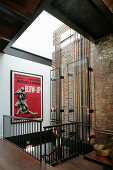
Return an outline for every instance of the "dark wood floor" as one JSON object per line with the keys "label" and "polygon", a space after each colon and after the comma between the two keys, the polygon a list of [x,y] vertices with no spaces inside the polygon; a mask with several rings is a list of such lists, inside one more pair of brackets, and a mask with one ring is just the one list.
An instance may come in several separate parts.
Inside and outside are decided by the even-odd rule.
{"label": "dark wood floor", "polygon": [[39,163],[41,162],[37,160],[31,156],[21,150],[8,142],[4,140],[0,139],[0,170],[54,170],[56,169],[52,167],[47,164],[43,163]]}
{"label": "dark wood floor", "polygon": [[88,160],[102,165],[106,167],[112,168],[112,162],[111,158],[102,156],[97,156],[95,151],[93,151],[89,153],[84,156],[84,158]]}
{"label": "dark wood floor", "polygon": [[83,156],[78,156],[69,160],[54,167],[49,166],[48,164],[42,163],[29,155],[25,153],[8,142],[4,140],[0,139],[0,170],[101,170],[103,169],[102,166],[96,164],[91,162],[84,159]]}
{"label": "dark wood floor", "polygon": [[73,158],[67,161],[56,166],[57,169],[58,167],[58,170],[103,170],[103,167],[99,165],[84,159],[82,155],[80,155],[78,156]]}

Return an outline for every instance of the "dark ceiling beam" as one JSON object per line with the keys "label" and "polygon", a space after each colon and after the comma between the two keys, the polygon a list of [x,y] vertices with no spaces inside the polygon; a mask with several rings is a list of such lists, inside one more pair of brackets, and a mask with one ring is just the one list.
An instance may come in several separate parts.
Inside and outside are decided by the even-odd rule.
{"label": "dark ceiling beam", "polygon": [[12,40],[7,38],[6,38],[0,35],[0,39],[10,42]]}
{"label": "dark ceiling beam", "polygon": [[0,36],[6,38],[7,40],[11,40],[17,32],[19,28],[23,25],[23,23],[19,21],[14,18],[10,17],[12,16],[7,15],[0,11]]}
{"label": "dark ceiling beam", "polygon": [[[13,19],[12,21],[10,17],[9,19],[7,15],[7,18],[3,16],[0,16],[0,26],[3,26],[4,24],[4,26],[12,28],[13,31],[14,28],[13,27],[17,28],[21,26],[19,25],[24,25],[20,22],[17,22],[17,19],[15,22]],[[11,21],[10,22],[10,20],[11,20]]]}
{"label": "dark ceiling beam", "polygon": [[3,50],[7,44],[9,42],[2,39],[0,39],[0,52],[3,52]]}
{"label": "dark ceiling beam", "polygon": [[16,57],[20,57],[19,58],[31,61],[45,65],[50,66],[52,66],[52,60],[47,58],[45,58],[41,56],[33,54],[29,52],[24,51],[13,47],[12,47],[8,49],[6,54]]}
{"label": "dark ceiling beam", "polygon": [[103,14],[107,19],[108,20],[113,24],[113,14],[103,1],[104,0],[92,0],[92,1],[98,8]]}
{"label": "dark ceiling beam", "polygon": [[80,26],[76,25],[72,22],[60,12],[56,9],[54,8],[50,5],[45,9],[45,10],[52,15],[63,22],[64,23],[70,27],[74,30],[76,31],[87,38],[88,39],[94,43],[96,43],[96,41],[94,37],[90,35],[90,33],[85,32],[84,29],[83,30]]}
{"label": "dark ceiling beam", "polygon": [[33,17],[29,17],[31,18],[22,26],[18,32],[8,44],[4,49],[4,51],[2,52],[7,53],[7,49],[8,51],[9,49],[13,44],[21,35],[31,24],[41,13],[41,12],[47,8],[47,6],[54,0],[45,0],[41,1],[39,5],[32,16]]}
{"label": "dark ceiling beam", "polygon": [[8,8],[3,5],[0,4],[0,11],[1,11],[19,20],[25,23],[26,23],[28,19],[27,19],[23,16],[22,16]]}

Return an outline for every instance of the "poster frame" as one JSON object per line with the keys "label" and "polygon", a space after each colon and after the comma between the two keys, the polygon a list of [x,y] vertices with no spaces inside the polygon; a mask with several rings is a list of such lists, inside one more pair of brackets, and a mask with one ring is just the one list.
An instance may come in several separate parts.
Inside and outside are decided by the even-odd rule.
{"label": "poster frame", "polygon": [[[35,74],[23,72],[20,71],[10,70],[10,102],[11,100],[10,105],[10,115],[13,116],[14,116],[14,73],[20,74],[23,75],[28,75],[29,76],[30,75],[36,77],[40,77],[41,79],[41,118],[31,118],[31,120],[43,121],[43,77],[44,76]],[[11,122],[14,123],[19,123],[22,121],[17,121],[17,118],[15,122],[13,117]],[[24,115],[23,118],[25,118]]]}

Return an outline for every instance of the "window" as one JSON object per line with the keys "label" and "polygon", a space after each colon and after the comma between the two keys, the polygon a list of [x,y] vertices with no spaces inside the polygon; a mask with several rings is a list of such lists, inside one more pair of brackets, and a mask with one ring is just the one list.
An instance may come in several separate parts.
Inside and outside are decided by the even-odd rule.
{"label": "window", "polygon": [[60,41],[61,48],[65,47],[65,46],[74,41],[74,35],[75,31],[72,29],[70,29],[66,31],[62,34],[61,35],[61,43]]}

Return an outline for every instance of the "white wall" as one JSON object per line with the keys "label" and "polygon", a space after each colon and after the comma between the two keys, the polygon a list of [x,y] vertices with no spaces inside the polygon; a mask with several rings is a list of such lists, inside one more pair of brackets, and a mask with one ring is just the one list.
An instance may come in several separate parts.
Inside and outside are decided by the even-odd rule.
{"label": "white wall", "polygon": [[0,137],[2,137],[3,133],[2,134],[3,129],[3,125],[2,120],[3,115],[10,115],[10,103],[11,105],[10,96],[10,70],[20,71],[23,72],[35,74],[39,75],[43,75],[43,126],[48,125],[49,125],[50,121],[50,70],[53,69],[49,66],[44,65],[26,60],[22,59],[12,56],[0,53]]}

